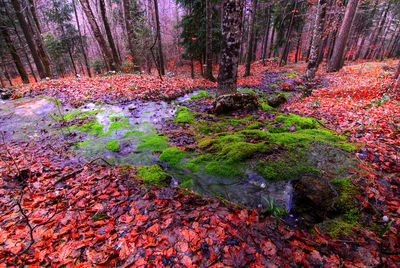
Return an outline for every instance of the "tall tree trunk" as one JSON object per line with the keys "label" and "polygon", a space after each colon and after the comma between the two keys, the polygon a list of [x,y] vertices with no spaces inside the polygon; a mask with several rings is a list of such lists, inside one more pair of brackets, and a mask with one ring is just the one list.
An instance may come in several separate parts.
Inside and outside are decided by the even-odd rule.
{"label": "tall tree trunk", "polygon": [[384,57],[388,57],[388,53],[390,52],[390,49],[393,43],[394,42],[395,42],[397,33],[398,33],[399,24],[397,24],[395,29],[386,47],[384,48],[382,56],[384,59]]}
{"label": "tall tree trunk", "polygon": [[24,10],[22,10],[18,0],[11,0],[12,4],[17,16],[19,22],[30,50],[40,77],[42,79],[46,78],[46,72],[40,57],[35,43],[31,32],[29,29],[28,25],[22,12]]}
{"label": "tall tree trunk", "polygon": [[[80,0],[81,5],[84,12],[86,16],[91,29],[96,40],[101,50],[103,55],[105,58],[106,63],[112,70],[116,70],[116,68],[114,64],[113,63],[113,59],[106,42],[95,19],[93,12],[89,4],[88,0]],[[12,0],[15,1],[17,0]]]}
{"label": "tall tree trunk", "polygon": [[104,0],[99,0],[101,15],[105,30],[109,45],[111,49],[112,56],[114,64],[116,70],[119,71],[121,66],[121,61],[118,55],[118,53],[115,44],[108,21],[106,14],[105,4]]}
{"label": "tall tree trunk", "polygon": [[218,80],[217,96],[236,92],[237,88],[237,75],[239,59],[239,55],[241,32],[241,24],[243,8],[243,0],[226,0],[223,2],[222,27],[221,56]]}
{"label": "tall tree trunk", "polygon": [[248,36],[248,44],[247,51],[246,64],[245,71],[244,75],[245,77],[250,75],[250,70],[251,64],[253,57],[254,36],[255,25],[255,17],[257,10],[257,8],[258,0],[252,0],[251,12],[250,23],[250,28]]}
{"label": "tall tree trunk", "polygon": [[387,15],[391,5],[391,3],[389,3],[387,7],[383,13],[383,15],[377,27],[373,33],[369,44],[368,49],[364,57],[368,59],[371,58],[376,47],[379,37],[380,34],[386,21]]}
{"label": "tall tree trunk", "polygon": [[33,0],[28,0],[29,4],[30,11],[32,15],[33,19],[34,22],[40,34],[42,33],[41,27],[39,21],[39,20],[37,16],[36,8],[35,4]]}
{"label": "tall tree trunk", "polygon": [[299,58],[300,51],[301,39],[301,33],[300,31],[298,38],[296,48],[295,59],[295,63],[297,63]]}
{"label": "tall tree trunk", "polygon": [[15,47],[7,30],[7,27],[1,18],[0,21],[0,34],[3,38],[4,41],[7,46],[8,50],[10,53],[16,66],[18,72],[21,77],[22,82],[26,84],[27,84],[29,83],[29,79],[24,67]]}
{"label": "tall tree trunk", "polygon": [[262,52],[261,56],[263,65],[265,66],[265,60],[267,53],[267,49],[269,36],[270,26],[270,20],[271,16],[270,15],[271,11],[271,7],[269,5],[267,8],[266,22],[265,26],[265,30],[263,38]]}
{"label": "tall tree trunk", "polygon": [[394,79],[399,79],[400,77],[400,60],[399,62],[394,76]]}
{"label": "tall tree trunk", "polygon": [[158,1],[156,0],[154,0],[155,17],[156,25],[156,32],[158,45],[158,49],[159,61],[161,75],[165,75],[164,59],[162,45],[161,34],[159,16],[158,5]]}
{"label": "tall tree trunk", "polygon": [[127,40],[129,52],[134,61],[137,62],[135,49],[134,40],[134,31],[132,27],[132,22],[130,9],[130,0],[123,0],[123,5],[125,20],[125,25],[127,33]]}
{"label": "tall tree trunk", "polygon": [[3,70],[3,73],[5,77],[8,81],[11,87],[12,85],[13,87],[12,81],[7,70],[8,69],[6,65],[4,56],[2,47],[0,45],[0,50],[1,66]]}
{"label": "tall tree trunk", "polygon": [[215,78],[213,77],[212,70],[212,12],[213,14],[212,0],[205,0],[206,4],[206,50],[205,54],[206,60],[206,68],[204,73],[204,77],[212,81],[215,81]]}
{"label": "tall tree trunk", "polygon": [[275,33],[275,25],[273,25],[272,28],[271,39],[270,37],[269,51],[268,58],[271,58],[272,56],[273,48]]}
{"label": "tall tree trunk", "polygon": [[324,29],[326,14],[327,4],[327,0],[319,0],[317,13],[314,25],[313,36],[313,40],[310,53],[310,57],[307,68],[306,73],[304,77],[307,81],[314,79],[314,78],[319,66],[319,53]]}
{"label": "tall tree trunk", "polygon": [[[367,38],[368,34],[368,33],[370,30],[371,25],[367,25],[364,30],[363,33],[361,42],[355,58],[356,60],[360,58],[362,54],[365,42]],[[374,5],[374,6],[371,13],[369,17],[372,19],[374,18],[377,9],[378,1],[380,0],[375,0]]]}
{"label": "tall tree trunk", "polygon": [[35,40],[40,58],[41,58],[42,63],[46,73],[47,78],[48,77],[52,77],[52,74],[50,64],[50,58],[47,52],[46,48],[44,44],[44,41],[40,32],[40,28],[39,21],[35,22],[33,16],[32,12],[31,14],[31,9],[26,9],[26,13],[28,21],[30,24],[32,30],[33,36]]}
{"label": "tall tree trunk", "polygon": [[338,71],[341,67],[341,65],[345,48],[354,17],[356,12],[359,0],[349,0],[346,9],[343,21],[341,26],[337,37],[335,43],[332,56],[328,68],[327,72],[334,72]]}
{"label": "tall tree trunk", "polygon": [[291,17],[289,27],[286,34],[286,39],[283,51],[281,56],[280,63],[279,65],[282,66],[282,65],[287,63],[287,60],[290,47],[290,39],[292,31],[294,18],[297,8],[297,4],[298,4],[297,0],[294,0],[294,8]]}
{"label": "tall tree trunk", "polygon": [[383,60],[383,58],[385,47],[386,39],[391,27],[391,21],[389,21],[385,31],[384,32],[384,36],[383,36],[378,48],[378,49],[375,53],[375,58],[379,58],[378,57],[382,60]]}
{"label": "tall tree trunk", "polygon": [[18,31],[13,19],[10,14],[4,0],[2,0],[2,3],[4,7],[4,10],[13,28],[15,35],[16,35],[23,52],[24,56],[29,67],[29,69],[36,83],[38,81],[32,65],[30,61],[30,59],[24,46],[25,43],[22,39]]}
{"label": "tall tree trunk", "polygon": [[89,63],[85,48],[84,47],[83,37],[82,37],[80,25],[78,16],[76,7],[75,0],[72,0],[73,7],[78,31],[80,44],[81,52],[84,58],[84,60],[87,72],[89,77],[91,77],[91,72]]}

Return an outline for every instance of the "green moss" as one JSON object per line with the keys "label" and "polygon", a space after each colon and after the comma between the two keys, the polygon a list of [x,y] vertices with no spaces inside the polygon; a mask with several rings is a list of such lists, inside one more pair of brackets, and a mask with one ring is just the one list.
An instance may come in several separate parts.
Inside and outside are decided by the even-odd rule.
{"label": "green moss", "polygon": [[171,147],[164,150],[163,151],[159,158],[159,160],[167,162],[169,165],[174,167],[178,165],[180,163],[181,159],[188,155],[188,153],[175,147]]}
{"label": "green moss", "polygon": [[175,114],[176,115],[176,119],[174,121],[178,123],[188,123],[190,124],[195,122],[194,117],[194,112],[188,109],[187,107],[182,106],[178,108]]}
{"label": "green moss", "polygon": [[139,136],[144,134],[144,132],[143,131],[131,130],[133,131],[128,131],[124,134],[124,138],[128,137],[129,136]]}
{"label": "green moss", "polygon": [[315,128],[319,125],[316,119],[312,118],[298,116],[298,115],[291,114],[287,116],[281,115],[276,116],[275,121],[276,122],[281,122],[285,125],[288,126],[292,126],[294,125],[302,129],[310,129]]}
{"label": "green moss", "polygon": [[[331,182],[335,187],[339,193],[339,197],[337,199],[335,203],[335,207],[341,211],[343,213],[349,213],[349,211],[355,208],[357,204],[356,201],[356,196],[359,192],[358,188],[347,178],[348,179],[336,179],[331,181]],[[354,214],[354,210],[353,212],[350,214]]]}
{"label": "green moss", "polygon": [[116,140],[112,140],[108,142],[105,146],[106,149],[113,152],[117,152],[120,148],[120,145],[118,141]]}
{"label": "green moss", "polygon": [[276,88],[278,85],[274,83],[270,84],[269,83],[269,87],[274,88]]}
{"label": "green moss", "polygon": [[62,103],[62,101],[58,99],[51,97],[43,96],[43,98],[53,103],[58,106],[59,105],[63,104]]}
{"label": "green moss", "polygon": [[111,123],[109,127],[107,132],[103,135],[109,135],[114,131],[123,128],[123,127],[128,128],[133,128],[133,127],[129,122],[129,120],[130,119],[117,116],[113,116],[115,117],[110,117]]}
{"label": "green moss", "polygon": [[57,119],[58,121],[63,120],[70,120],[74,118],[81,113],[81,110],[80,109],[76,109],[78,110],[74,110],[73,112],[63,115],[65,116],[59,117]]}
{"label": "green moss", "polygon": [[265,138],[266,133],[259,130],[242,130],[244,131],[234,133],[228,132],[220,133],[213,137],[209,137],[199,140],[198,147],[206,152],[206,153],[190,161],[186,166],[194,172],[203,170],[210,174],[225,177],[232,177],[245,175],[241,169],[242,164],[247,160],[252,158],[255,154],[269,151],[270,145],[265,140],[258,143],[251,143],[246,140]]}
{"label": "green moss", "polygon": [[83,119],[88,117],[92,115],[94,115],[98,113],[103,111],[102,109],[98,109],[98,110],[87,111],[81,112],[79,117],[77,118],[79,119]]}
{"label": "green moss", "polygon": [[298,75],[294,72],[287,72],[289,73],[284,73],[283,76],[294,78],[294,77],[298,77]]}
{"label": "green moss", "polygon": [[209,95],[207,91],[203,90],[200,91],[196,94],[192,96],[191,95],[191,100],[200,99],[200,98],[209,97]]}
{"label": "green moss", "polygon": [[323,227],[322,230],[326,231],[329,235],[335,238],[338,238],[350,235],[353,231],[361,227],[358,223],[351,223],[347,222],[342,219],[338,219],[332,220],[325,222]]}
{"label": "green moss", "polygon": [[157,185],[161,185],[161,186],[166,184],[166,182],[170,176],[166,173],[163,171],[161,167],[157,165],[152,165],[154,166],[146,166],[142,167],[137,170],[136,177],[139,178],[143,179],[143,181],[149,184]]}
{"label": "green moss", "polygon": [[81,126],[72,126],[68,128],[72,130],[75,129],[77,129],[83,132],[87,132],[99,135],[102,135],[103,133],[103,125],[99,124],[95,118],[93,120],[88,122]]}
{"label": "green moss", "polygon": [[267,101],[261,100],[261,107],[263,111],[270,111],[274,109],[274,108],[267,104],[269,103],[265,102]]}
{"label": "green moss", "polygon": [[69,113],[68,113],[62,116],[56,118],[57,121],[65,120],[68,121],[72,120],[76,118],[80,119],[84,119],[91,116],[103,111],[102,109],[87,111],[83,111],[79,109],[77,109]]}
{"label": "green moss", "polygon": [[247,88],[241,88],[236,91],[243,93],[247,93],[256,94],[256,93],[253,89]]}
{"label": "green moss", "polygon": [[164,136],[160,136],[154,133],[149,133],[149,134],[145,136],[140,138],[139,140],[144,142],[138,145],[137,149],[146,148],[152,151],[156,152],[160,152],[169,147],[168,143],[167,142],[168,138]]}
{"label": "green moss", "polygon": [[283,180],[281,179],[288,180],[295,179],[305,175],[315,176],[319,174],[320,171],[310,166],[302,164],[294,159],[290,159],[271,161],[259,161],[256,166],[256,170],[259,175],[266,179],[271,180]]}
{"label": "green moss", "polygon": [[82,146],[86,146],[90,145],[90,141],[88,140],[86,140],[82,142],[79,142],[75,145],[78,147]]}

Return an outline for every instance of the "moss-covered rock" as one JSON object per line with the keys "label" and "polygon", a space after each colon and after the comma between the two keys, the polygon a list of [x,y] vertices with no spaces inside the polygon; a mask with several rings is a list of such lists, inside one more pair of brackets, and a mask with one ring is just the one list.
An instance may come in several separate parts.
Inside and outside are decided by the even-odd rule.
{"label": "moss-covered rock", "polygon": [[195,113],[187,108],[187,107],[182,106],[178,108],[175,114],[176,118],[174,121],[178,123],[190,123],[188,124],[194,123],[194,115]]}
{"label": "moss-covered rock", "polygon": [[139,140],[143,142],[137,146],[137,149],[140,149],[145,148],[155,152],[161,152],[165,149],[169,147],[168,142],[167,144],[168,138],[164,136],[160,136],[154,133],[149,133],[149,134],[139,139]]}
{"label": "moss-covered rock", "polygon": [[112,140],[108,142],[105,146],[106,149],[113,152],[117,152],[120,148],[120,143],[116,140]]}
{"label": "moss-covered rock", "polygon": [[141,167],[137,170],[136,177],[141,179],[145,182],[149,184],[162,186],[167,184],[168,180],[170,179],[170,175],[169,175],[165,172],[163,170],[159,165],[154,165],[152,166],[147,166]]}
{"label": "moss-covered rock", "polygon": [[222,95],[217,97],[214,103],[214,112],[217,114],[224,114],[228,113],[232,111],[243,110],[243,109],[247,111],[257,110],[260,106],[258,99],[256,95],[251,93],[235,93],[231,94]]}
{"label": "moss-covered rock", "polygon": [[204,90],[200,90],[198,93],[192,96],[191,95],[191,100],[199,99],[201,98],[210,97],[208,92]]}
{"label": "moss-covered rock", "polygon": [[180,163],[181,159],[188,155],[188,153],[182,150],[175,147],[171,147],[166,149],[164,149],[159,158],[159,160],[167,162],[170,166],[175,167]]}

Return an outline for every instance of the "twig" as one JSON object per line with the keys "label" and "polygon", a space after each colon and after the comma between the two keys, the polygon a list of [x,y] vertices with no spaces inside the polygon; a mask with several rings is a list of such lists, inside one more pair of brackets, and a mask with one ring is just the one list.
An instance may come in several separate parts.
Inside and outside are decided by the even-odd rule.
{"label": "twig", "polygon": [[14,256],[13,265],[16,266],[17,262],[21,255],[25,254],[31,247],[35,242],[33,235],[34,230],[38,227],[46,224],[52,220],[56,215],[58,212],[58,206],[59,204],[57,203],[55,210],[52,216],[50,217],[45,221],[32,227],[32,226],[29,221],[29,217],[24,211],[21,204],[22,204],[23,195],[24,189],[24,185],[21,189],[21,193],[20,196],[19,201],[16,202],[20,213],[21,213],[25,220],[26,224],[27,225],[29,229],[29,233],[30,241],[26,248],[17,254],[7,250],[2,250],[4,253],[9,254]]}
{"label": "twig", "polygon": [[[61,177],[52,184],[55,185],[77,174],[83,171],[84,168],[83,167],[81,168],[76,170],[72,172]],[[84,165],[90,165],[94,162],[98,160],[101,160],[107,164],[107,165],[112,166],[111,164],[104,159],[99,157],[94,159],[89,162],[88,162]]]}

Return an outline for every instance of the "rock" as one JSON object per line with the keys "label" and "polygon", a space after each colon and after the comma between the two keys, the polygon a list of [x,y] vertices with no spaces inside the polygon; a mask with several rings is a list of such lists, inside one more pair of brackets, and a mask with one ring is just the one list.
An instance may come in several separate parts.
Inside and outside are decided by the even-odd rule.
{"label": "rock", "polygon": [[228,94],[217,97],[214,103],[214,112],[217,114],[222,114],[227,113],[233,111],[240,110],[244,109],[249,111],[258,109],[260,106],[258,99],[256,95],[251,93],[234,93],[232,94]]}
{"label": "rock", "polygon": [[129,104],[127,108],[129,109],[127,110],[134,110],[138,108],[134,105],[132,104],[130,106]]}
{"label": "rock", "polygon": [[270,105],[270,106],[275,108],[281,105],[287,101],[287,100],[284,94],[280,94],[274,97],[271,97],[267,99],[268,105]]}
{"label": "rock", "polygon": [[12,96],[11,91],[10,89],[4,88],[0,88],[0,99],[5,100],[9,99]]}
{"label": "rock", "polygon": [[325,219],[328,215],[334,211],[333,205],[337,197],[337,195],[331,186],[330,186],[328,181],[323,178],[319,177],[314,177],[306,176],[301,179],[293,182],[292,183],[294,190],[294,194],[293,198],[295,209],[297,214],[306,215],[308,216],[307,221],[316,223],[320,222]]}

